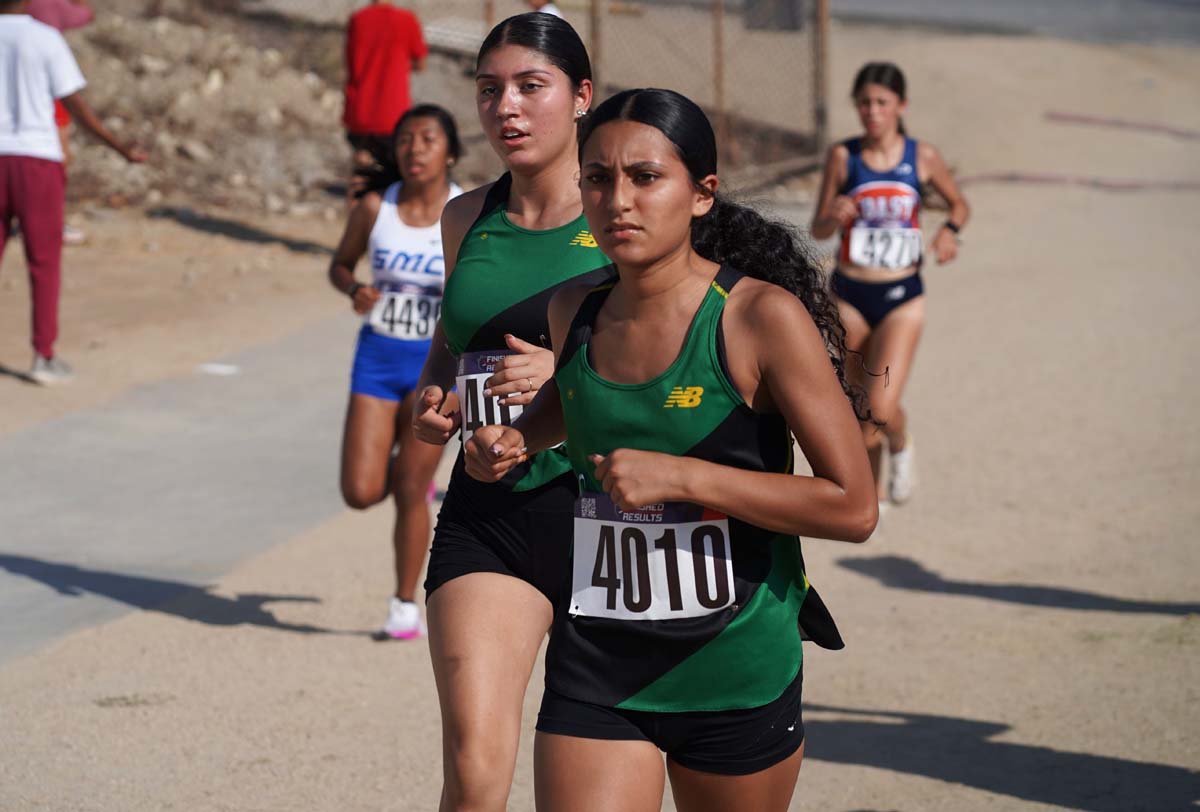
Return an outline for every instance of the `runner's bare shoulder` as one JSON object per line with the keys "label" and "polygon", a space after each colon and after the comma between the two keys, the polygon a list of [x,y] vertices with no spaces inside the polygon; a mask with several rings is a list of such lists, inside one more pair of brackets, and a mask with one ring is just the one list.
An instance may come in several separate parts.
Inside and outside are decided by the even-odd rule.
{"label": "runner's bare shoulder", "polygon": [[596,287],[595,280],[590,281],[573,281],[565,283],[554,293],[548,306],[548,320],[550,325],[552,346],[557,354],[561,350],[576,314],[586,297]]}
{"label": "runner's bare shoulder", "polygon": [[454,198],[447,202],[442,214],[442,229],[444,254],[447,259],[446,273],[452,271],[453,259],[457,257],[462,241],[471,226],[479,216],[488,194],[494,183],[488,183]]}

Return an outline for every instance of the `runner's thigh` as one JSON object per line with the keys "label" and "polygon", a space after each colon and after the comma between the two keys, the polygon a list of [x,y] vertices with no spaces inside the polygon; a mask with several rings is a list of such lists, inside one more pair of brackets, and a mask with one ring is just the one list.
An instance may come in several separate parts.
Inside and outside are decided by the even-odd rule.
{"label": "runner's thigh", "polygon": [[343,436],[341,478],[343,493],[351,503],[374,503],[387,496],[387,481],[392,449],[396,439],[396,426],[399,402],[356,393],[350,395]]}
{"label": "runner's thigh", "polygon": [[925,319],[924,300],[922,296],[905,303],[888,314],[873,330],[864,349],[867,367],[877,374],[870,379],[869,389],[872,409],[877,411],[876,418],[886,421],[890,418],[900,400],[911,371]]}
{"label": "runner's thigh", "polygon": [[798,750],[786,759],[762,771],[746,775],[723,775],[692,770],[668,759],[667,767],[676,806],[679,812],[741,812],[748,809],[757,812],[786,812],[793,796],[804,752],[803,743]]}
{"label": "runner's thigh", "polygon": [[656,812],[661,809],[664,789],[663,757],[657,747],[648,741],[591,739],[538,732],[535,738],[535,788],[537,812]]}
{"label": "runner's thigh", "polygon": [[395,436],[400,448],[400,452],[396,462],[398,469],[395,478],[395,487],[398,493],[404,487],[426,488],[433,478],[446,446],[420,442],[415,438],[411,423],[412,411],[417,395],[415,391],[409,393],[401,403],[396,418]]}
{"label": "runner's thigh", "polygon": [[544,595],[525,581],[499,573],[477,572],[458,577],[438,587],[427,599],[430,650],[442,711],[445,746],[451,751],[464,748],[505,760],[496,766],[511,773],[516,754],[525,693],[537,656],[552,619],[552,607]]}

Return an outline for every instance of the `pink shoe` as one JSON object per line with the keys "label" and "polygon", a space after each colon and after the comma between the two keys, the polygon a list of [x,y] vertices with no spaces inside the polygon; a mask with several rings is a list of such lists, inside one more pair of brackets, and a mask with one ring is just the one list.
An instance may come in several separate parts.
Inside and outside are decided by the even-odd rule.
{"label": "pink shoe", "polygon": [[422,637],[427,632],[416,604],[392,597],[390,601],[388,618],[382,629],[381,635],[395,640],[410,640]]}

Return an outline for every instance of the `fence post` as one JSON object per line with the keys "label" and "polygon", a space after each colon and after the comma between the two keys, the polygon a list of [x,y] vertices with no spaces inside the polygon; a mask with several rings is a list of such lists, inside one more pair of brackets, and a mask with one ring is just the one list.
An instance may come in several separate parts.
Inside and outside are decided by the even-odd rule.
{"label": "fence post", "polygon": [[815,145],[818,155],[823,155],[828,143],[828,48],[830,15],[829,0],[816,0],[816,17],[814,31],[815,46],[814,77],[814,95]]}
{"label": "fence post", "polygon": [[712,8],[713,18],[712,22],[713,34],[713,65],[714,101],[717,117],[717,141],[719,150],[728,150],[730,146],[728,142],[728,116],[725,102],[723,26],[724,22],[724,0],[714,0]]}

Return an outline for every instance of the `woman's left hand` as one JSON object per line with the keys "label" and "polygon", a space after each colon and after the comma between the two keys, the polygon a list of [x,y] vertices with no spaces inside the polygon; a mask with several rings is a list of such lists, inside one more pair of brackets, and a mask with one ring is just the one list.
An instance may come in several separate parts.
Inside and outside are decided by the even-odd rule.
{"label": "woman's left hand", "polygon": [[936,235],[931,248],[939,264],[945,264],[955,259],[957,255],[958,241],[957,235],[948,228],[941,228]]}
{"label": "woman's left hand", "polygon": [[628,449],[617,449],[607,455],[590,455],[589,460],[596,465],[595,477],[601,484],[603,490],[621,510],[629,511],[647,505],[662,502],[683,500],[687,459],[669,454]]}
{"label": "woman's left hand", "polygon": [[539,390],[554,374],[555,359],[552,351],[531,344],[511,335],[505,335],[507,346],[516,354],[506,356],[497,363],[494,374],[485,381],[484,397],[500,397],[503,405],[526,405],[531,402]]}
{"label": "woman's left hand", "polygon": [[493,483],[499,481],[511,470],[528,459],[523,435],[516,429],[500,425],[481,427],[475,430],[472,436],[464,445],[464,462],[467,473],[473,478],[483,482]]}

